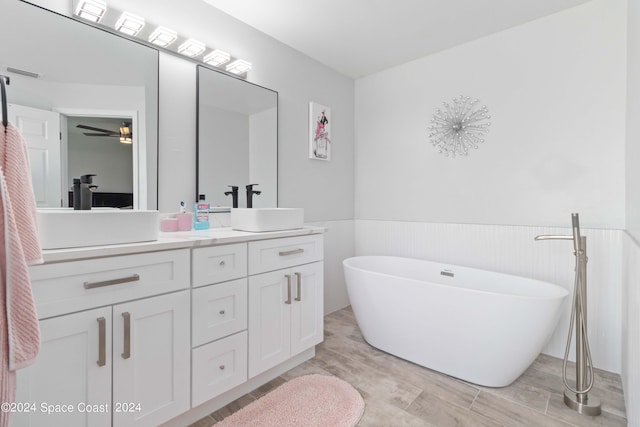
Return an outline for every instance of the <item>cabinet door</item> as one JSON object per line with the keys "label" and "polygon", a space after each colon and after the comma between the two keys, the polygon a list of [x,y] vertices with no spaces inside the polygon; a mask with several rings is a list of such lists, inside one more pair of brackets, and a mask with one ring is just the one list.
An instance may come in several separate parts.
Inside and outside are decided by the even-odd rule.
{"label": "cabinet door", "polygon": [[113,307],[113,426],[156,426],[190,409],[190,388],[189,291],[184,291],[117,305]]}
{"label": "cabinet door", "polygon": [[[15,427],[29,426],[102,427],[111,426],[111,307],[107,307],[40,321],[41,341],[41,348],[35,364],[17,372],[17,402],[35,405],[34,411],[13,414],[11,425]],[[86,412],[86,405],[99,405],[103,412]],[[65,405],[55,407],[48,413],[50,405]]]}
{"label": "cabinet door", "polygon": [[288,359],[290,354],[290,303],[285,302],[289,299],[288,291],[287,270],[281,270],[249,277],[249,320],[248,324],[249,338],[249,378],[254,376]]}
{"label": "cabinet door", "polygon": [[319,262],[291,268],[294,279],[293,300],[291,307],[291,357],[323,341],[323,262]]}

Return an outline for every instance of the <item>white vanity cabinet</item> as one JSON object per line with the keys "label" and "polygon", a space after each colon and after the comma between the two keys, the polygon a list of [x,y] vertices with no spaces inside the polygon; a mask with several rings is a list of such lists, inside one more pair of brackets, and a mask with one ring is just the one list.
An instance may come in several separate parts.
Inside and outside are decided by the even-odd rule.
{"label": "white vanity cabinet", "polygon": [[263,234],[211,229],[209,235],[180,239],[172,238],[156,244],[127,245],[45,253],[47,263],[29,268],[41,331],[41,350],[33,366],[18,371],[17,402],[30,410],[13,414],[10,427],[66,426],[73,427],[185,426],[194,422],[312,357],[315,345],[323,340],[323,229],[314,227]]}
{"label": "white vanity cabinet", "polygon": [[253,377],[283,362],[301,352],[323,341],[323,243],[321,234],[305,236],[249,242],[249,272],[254,274],[249,276],[249,378]]}
{"label": "white vanity cabinet", "polygon": [[47,264],[34,267],[30,270],[35,301],[41,320],[41,350],[34,365],[18,371],[17,402],[34,404],[34,411],[20,413],[13,417],[11,426],[156,426],[188,410],[189,406],[190,337],[189,249],[184,249]]}

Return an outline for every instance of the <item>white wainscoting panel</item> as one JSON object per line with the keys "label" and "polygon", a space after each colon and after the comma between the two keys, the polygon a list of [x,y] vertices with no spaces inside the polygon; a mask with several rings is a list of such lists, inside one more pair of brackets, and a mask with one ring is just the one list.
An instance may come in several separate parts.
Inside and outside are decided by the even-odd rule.
{"label": "white wainscoting panel", "polygon": [[635,239],[629,235],[625,235],[624,242],[624,269],[625,275],[622,296],[623,305],[622,310],[623,316],[622,337],[622,370],[621,375],[626,405],[628,426],[640,427],[640,247]]}
{"label": "white wainscoting panel", "polygon": [[304,223],[307,225],[323,227],[327,229],[324,235],[324,308],[325,315],[350,305],[346,289],[342,264],[343,260],[354,255],[354,220],[337,220],[331,221]]}
{"label": "white wainscoting panel", "polygon": [[[534,241],[535,235],[548,234],[571,234],[571,228],[433,223],[369,220],[355,220],[355,255],[391,255],[433,260],[543,280],[563,286],[571,292],[566,299],[562,317],[555,332],[543,352],[556,357],[563,357],[569,325],[574,278],[574,259],[572,241]],[[622,323],[622,230],[582,229],[582,234],[587,237],[588,329],[594,366],[615,373],[621,373]],[[569,359],[574,360],[574,351],[572,347]]]}

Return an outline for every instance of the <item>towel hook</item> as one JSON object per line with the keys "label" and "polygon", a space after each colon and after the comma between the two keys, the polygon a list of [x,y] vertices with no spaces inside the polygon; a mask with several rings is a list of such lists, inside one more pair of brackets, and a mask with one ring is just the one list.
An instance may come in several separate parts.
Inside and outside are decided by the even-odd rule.
{"label": "towel hook", "polygon": [[10,85],[10,79],[8,76],[0,75],[0,88],[1,92],[2,112],[2,122],[6,129],[8,122],[7,114],[8,116],[7,108],[6,85]]}

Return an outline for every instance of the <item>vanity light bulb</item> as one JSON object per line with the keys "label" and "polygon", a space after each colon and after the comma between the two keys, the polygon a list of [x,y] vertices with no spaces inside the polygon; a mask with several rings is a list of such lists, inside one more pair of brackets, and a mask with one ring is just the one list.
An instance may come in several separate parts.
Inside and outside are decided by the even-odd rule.
{"label": "vanity light bulb", "polygon": [[76,7],[75,12],[76,15],[84,19],[97,23],[101,20],[105,13],[107,8],[106,2],[101,0],[79,0]]}
{"label": "vanity light bulb", "polygon": [[132,14],[128,12],[124,12],[116,23],[115,28],[119,31],[131,36],[136,36],[145,25],[145,21],[142,17]]}
{"label": "vanity light bulb", "polygon": [[227,71],[234,74],[243,74],[251,70],[252,64],[249,62],[241,59],[237,59],[229,64],[226,68]]}
{"label": "vanity light bulb", "polygon": [[177,38],[177,32],[162,26],[160,26],[151,34],[149,38],[149,42],[162,47],[166,47],[173,43]]}
{"label": "vanity light bulb", "polygon": [[206,55],[203,59],[203,62],[213,66],[218,66],[224,64],[230,60],[230,54],[221,50],[217,49]]}
{"label": "vanity light bulb", "polygon": [[178,47],[178,53],[190,57],[195,57],[201,54],[205,51],[206,47],[203,43],[198,41],[194,39],[189,39]]}

